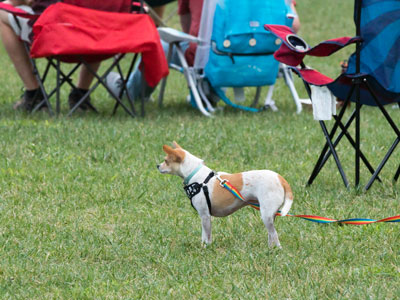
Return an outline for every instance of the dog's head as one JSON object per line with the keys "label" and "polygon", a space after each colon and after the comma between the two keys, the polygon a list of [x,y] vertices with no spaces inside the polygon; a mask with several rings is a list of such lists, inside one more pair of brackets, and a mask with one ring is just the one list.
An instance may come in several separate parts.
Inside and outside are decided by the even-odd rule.
{"label": "dog's head", "polygon": [[163,146],[163,151],[167,154],[163,162],[157,165],[157,169],[162,173],[168,174],[177,175],[184,178],[188,174],[201,163],[204,161],[194,156],[180,146],[174,141],[173,143],[173,147],[166,145]]}
{"label": "dog's head", "polygon": [[173,144],[174,148],[170,147],[171,146],[165,145],[163,147],[163,151],[167,154],[164,160],[162,163],[157,165],[158,170],[162,173],[170,174],[175,175],[181,175],[181,165],[183,162],[185,158],[185,151],[175,142],[173,142]]}

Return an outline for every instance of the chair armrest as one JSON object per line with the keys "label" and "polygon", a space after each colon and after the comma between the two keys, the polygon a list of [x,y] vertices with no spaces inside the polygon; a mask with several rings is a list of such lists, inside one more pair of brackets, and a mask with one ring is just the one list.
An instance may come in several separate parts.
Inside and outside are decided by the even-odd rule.
{"label": "chair armrest", "polygon": [[280,25],[264,25],[265,29],[281,39],[283,43],[280,48],[275,52],[274,57],[279,61],[291,66],[298,66],[306,55],[322,57],[330,55],[350,44],[362,41],[361,37],[345,37],[327,40],[313,47],[311,47],[301,38],[293,33],[293,32],[289,27]]}
{"label": "chair armrest", "polygon": [[309,84],[315,85],[318,86],[322,86],[327,85],[335,81],[335,80],[323,74],[318,71],[313,69],[305,68],[290,67],[290,69],[299,75],[303,80]]}
{"label": "chair armrest", "polygon": [[162,40],[168,43],[180,42],[185,41],[189,42],[200,43],[200,39],[196,37],[175,29],[166,27],[161,27],[157,29]]}
{"label": "chair armrest", "polygon": [[0,3],[0,10],[3,10],[8,12],[14,15],[33,20],[36,20],[40,15],[35,14],[31,14],[23,10],[8,4],[1,2]]}

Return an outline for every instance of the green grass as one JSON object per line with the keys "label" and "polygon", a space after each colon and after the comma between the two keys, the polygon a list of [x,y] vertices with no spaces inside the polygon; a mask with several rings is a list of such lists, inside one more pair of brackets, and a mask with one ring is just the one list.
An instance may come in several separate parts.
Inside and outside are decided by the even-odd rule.
{"label": "green grass", "polygon": [[[11,107],[20,94],[18,79],[1,47],[0,134],[0,299],[337,299],[396,299],[400,294],[399,224],[376,224],[365,226],[320,225],[295,218],[277,218],[276,224],[283,250],[268,249],[267,234],[257,211],[246,207],[228,218],[213,218],[213,244],[206,248],[201,247],[201,222],[185,196],[180,178],[159,174],[155,165],[163,160],[162,145],[176,140],[194,154],[203,158],[208,166],[216,170],[231,172],[267,168],[281,173],[292,186],[295,198],[291,213],[312,214],[335,218],[366,217],[378,219],[399,214],[399,184],[391,181],[399,161],[399,150],[395,152],[381,173],[383,184],[375,183],[366,194],[353,187],[345,189],[333,161],[329,162],[311,187],[305,185],[323,143],[322,133],[309,108],[298,116],[288,91],[281,82],[277,86],[275,98],[280,111],[251,114],[226,108],[214,118],[205,118],[185,103],[187,92],[183,78],[175,73],[171,75],[165,97],[165,108],[161,109],[154,103],[146,104],[146,118],[132,119],[120,109],[115,116],[109,116],[114,104],[100,88],[93,101],[102,113],[53,118],[43,113],[30,115],[14,112]],[[329,6],[324,1],[301,0],[298,7],[302,20],[302,36],[312,45],[325,38],[353,34],[351,1],[339,0]],[[395,137],[376,109],[366,108],[362,115],[362,148],[375,167]],[[349,49],[326,60],[312,58],[308,63],[333,76],[339,72],[339,61],[351,53]],[[337,148],[350,180],[354,184],[354,153],[347,142]],[[390,108],[390,112],[399,125],[399,112]],[[362,168],[362,183],[367,182],[368,172]],[[63,114],[67,110],[63,100]]]}

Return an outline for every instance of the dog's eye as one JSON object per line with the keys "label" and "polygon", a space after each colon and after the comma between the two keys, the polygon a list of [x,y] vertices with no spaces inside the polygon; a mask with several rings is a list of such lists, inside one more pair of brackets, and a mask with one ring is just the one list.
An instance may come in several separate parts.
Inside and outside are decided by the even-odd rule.
{"label": "dog's eye", "polygon": [[165,164],[169,165],[168,164],[168,161],[166,159],[164,160]]}

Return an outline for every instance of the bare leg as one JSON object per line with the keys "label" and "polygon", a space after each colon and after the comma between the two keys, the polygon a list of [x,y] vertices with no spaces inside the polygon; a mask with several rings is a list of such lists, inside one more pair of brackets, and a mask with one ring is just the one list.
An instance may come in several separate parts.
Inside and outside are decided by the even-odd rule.
{"label": "bare leg", "polygon": [[[77,87],[78,88],[82,89],[87,90],[89,89],[94,77],[92,73],[84,66],[83,65],[80,71],[80,74],[78,82]],[[99,61],[98,63],[91,63],[90,66],[96,73],[100,65]]]}
{"label": "bare leg", "polygon": [[296,10],[295,6],[292,2],[291,7],[291,8],[296,15],[296,16],[293,21],[292,28],[295,33],[297,33],[299,30],[301,25],[300,22],[299,17]]}
{"label": "bare leg", "polygon": [[[90,103],[90,95],[87,95],[88,91],[93,80],[94,76],[90,70],[89,72],[89,68],[96,73],[100,65],[100,61],[96,63],[91,63],[88,68],[83,65],[80,70],[79,79],[76,88],[71,90],[69,96],[68,101],[70,108],[74,110],[78,108],[85,111],[90,108],[91,110],[96,111],[95,107]],[[86,99],[82,102],[81,102],[84,97]],[[79,107],[75,106],[80,103]]]}
{"label": "bare leg", "polygon": [[4,11],[0,11],[0,34],[5,48],[18,74],[21,79],[26,90],[34,90],[40,87],[34,75],[32,66],[29,59],[29,54],[27,53],[22,41],[20,41],[19,37],[15,34],[14,30],[10,27],[8,19],[8,14]]}
{"label": "bare leg", "polygon": [[158,15],[158,19],[154,17],[153,18],[154,23],[155,21],[156,26],[159,26],[163,24],[160,24],[160,20],[162,20],[165,10],[166,6],[164,5],[160,6],[158,6],[152,7],[153,11]]}

